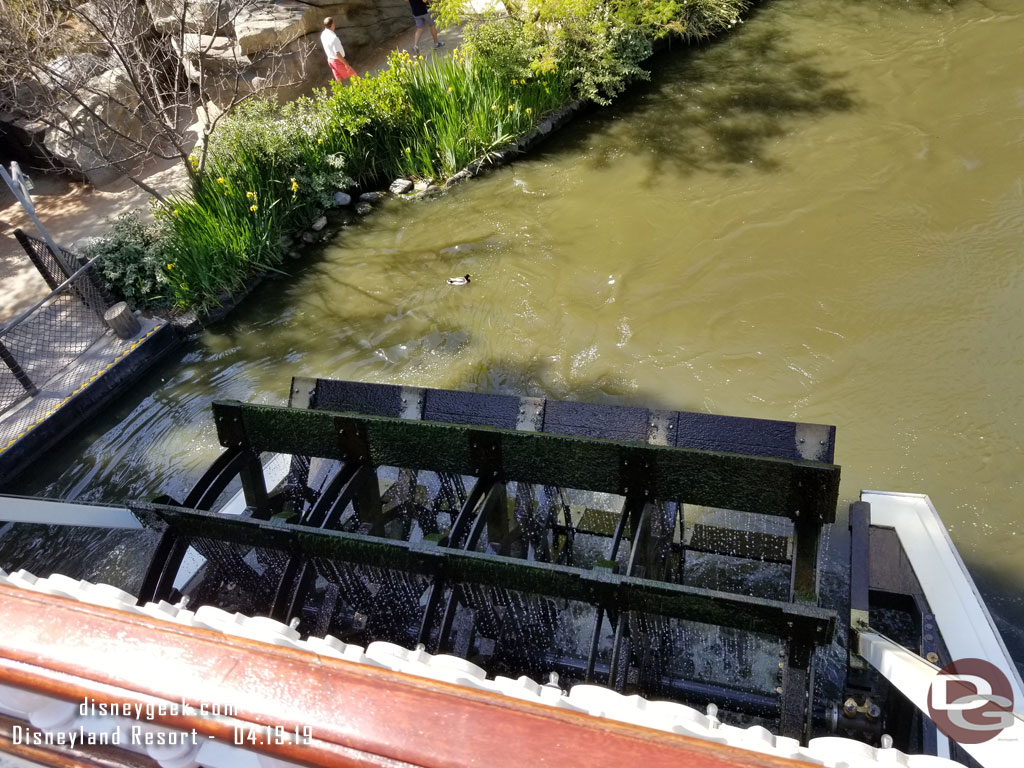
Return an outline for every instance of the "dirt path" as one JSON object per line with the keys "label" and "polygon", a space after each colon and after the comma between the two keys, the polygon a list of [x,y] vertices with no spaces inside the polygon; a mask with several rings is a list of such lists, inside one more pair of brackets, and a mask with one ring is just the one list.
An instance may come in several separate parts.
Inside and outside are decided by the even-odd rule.
{"label": "dirt path", "polygon": [[[111,223],[120,213],[131,210],[148,212],[149,195],[125,178],[101,187],[71,182],[62,176],[34,173],[35,188],[32,193],[37,215],[57,243],[70,249],[83,238],[101,235],[108,231]],[[0,323],[12,318],[48,294],[48,288],[12,235],[14,229],[21,228],[30,234],[39,235],[30,220],[4,185],[0,182]],[[410,28],[382,44],[369,54],[351,61],[356,71],[374,73],[386,67],[388,55],[394,50],[411,50],[415,30],[410,16]],[[178,164],[165,162],[151,164],[144,174],[147,183],[162,191],[184,190],[187,178]],[[428,29],[421,40],[421,56],[445,55],[462,43],[462,29],[454,28],[440,33],[445,46],[435,51]]]}

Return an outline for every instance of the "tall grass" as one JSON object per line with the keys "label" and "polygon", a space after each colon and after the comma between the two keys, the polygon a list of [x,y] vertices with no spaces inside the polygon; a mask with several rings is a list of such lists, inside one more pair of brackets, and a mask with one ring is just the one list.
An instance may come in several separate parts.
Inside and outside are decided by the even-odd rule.
{"label": "tall grass", "polygon": [[566,103],[571,89],[566,79],[553,72],[550,76],[509,78],[479,64],[458,49],[448,58],[427,60],[404,53],[392,53],[388,69],[372,78],[354,78],[347,87],[338,86],[289,110],[292,116],[314,120],[319,149],[326,154],[340,154],[347,159],[346,169],[362,185],[401,176],[437,179],[447,177],[529,131],[544,115]]}
{"label": "tall grass", "polygon": [[175,197],[159,215],[170,240],[164,274],[175,306],[204,308],[216,304],[223,293],[236,291],[252,273],[273,269],[281,258],[282,236],[306,226],[333,202],[334,191],[354,185],[385,183],[398,176],[441,180],[529,131],[543,116],[567,102],[571,88],[566,78],[557,75],[511,78],[475,64],[464,52],[456,51],[449,57],[429,61],[403,53],[393,53],[387,70],[374,77],[359,78],[282,107],[266,101],[252,102],[241,108],[213,138],[206,173],[194,183],[191,194]]}

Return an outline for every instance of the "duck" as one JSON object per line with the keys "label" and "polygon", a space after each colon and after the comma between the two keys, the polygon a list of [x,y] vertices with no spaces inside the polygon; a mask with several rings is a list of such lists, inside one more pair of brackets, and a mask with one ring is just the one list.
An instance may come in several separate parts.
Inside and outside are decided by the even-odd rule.
{"label": "duck", "polygon": [[454,286],[460,286],[469,284],[471,280],[471,274],[467,274],[460,277],[451,277],[447,279],[447,284]]}

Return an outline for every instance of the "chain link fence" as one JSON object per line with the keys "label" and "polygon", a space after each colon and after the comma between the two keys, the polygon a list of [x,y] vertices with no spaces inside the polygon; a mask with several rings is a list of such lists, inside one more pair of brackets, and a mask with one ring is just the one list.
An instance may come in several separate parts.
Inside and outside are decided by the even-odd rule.
{"label": "chain link fence", "polygon": [[69,365],[109,330],[103,315],[114,303],[96,273],[93,262],[84,263],[82,258],[62,248],[63,265],[42,241],[20,232],[18,238],[48,283],[64,274],[65,265],[76,269],[73,273],[53,284],[54,291],[0,330],[0,414],[24,398],[36,394],[45,383]]}

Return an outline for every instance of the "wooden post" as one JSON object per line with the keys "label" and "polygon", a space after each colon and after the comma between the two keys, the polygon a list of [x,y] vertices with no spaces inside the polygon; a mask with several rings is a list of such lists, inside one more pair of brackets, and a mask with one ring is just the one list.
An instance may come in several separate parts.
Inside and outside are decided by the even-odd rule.
{"label": "wooden post", "polygon": [[141,330],[141,324],[127,303],[122,301],[109,308],[103,315],[103,319],[119,338],[125,340],[133,338],[138,335]]}

